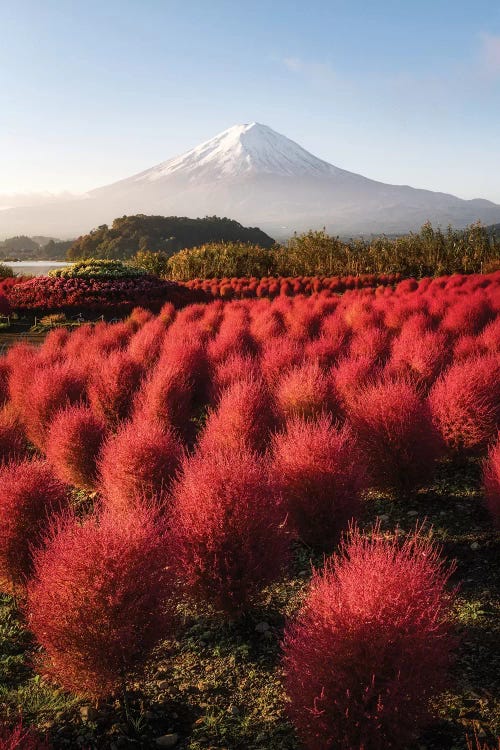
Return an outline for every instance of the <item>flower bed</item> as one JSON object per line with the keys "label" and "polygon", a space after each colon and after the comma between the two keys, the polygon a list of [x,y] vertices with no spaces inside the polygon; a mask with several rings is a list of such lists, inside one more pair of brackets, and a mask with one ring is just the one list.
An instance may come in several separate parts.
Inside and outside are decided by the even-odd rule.
{"label": "flower bed", "polygon": [[200,298],[192,291],[171,282],[146,275],[133,279],[113,278],[115,279],[38,277],[21,284],[12,285],[6,292],[6,296],[13,310],[21,314],[45,314],[53,312],[124,315],[138,306],[157,312],[166,301],[170,301],[177,307],[181,307]]}

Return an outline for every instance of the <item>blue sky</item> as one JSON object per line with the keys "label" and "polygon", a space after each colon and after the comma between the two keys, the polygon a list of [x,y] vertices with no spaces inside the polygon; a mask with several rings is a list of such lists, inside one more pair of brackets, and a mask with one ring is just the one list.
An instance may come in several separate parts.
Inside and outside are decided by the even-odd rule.
{"label": "blue sky", "polygon": [[455,193],[462,197],[487,197],[500,203],[500,3],[496,0],[392,0],[267,1],[185,0],[0,0],[0,193],[49,190],[81,191],[122,178],[176,155],[236,123],[259,121],[292,138],[316,155],[336,165],[376,179]]}

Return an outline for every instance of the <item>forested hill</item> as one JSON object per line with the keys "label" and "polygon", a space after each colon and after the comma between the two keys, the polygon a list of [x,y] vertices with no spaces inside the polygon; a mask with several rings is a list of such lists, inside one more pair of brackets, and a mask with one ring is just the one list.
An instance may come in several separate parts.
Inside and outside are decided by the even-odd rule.
{"label": "forested hill", "polygon": [[270,248],[274,244],[274,240],[258,228],[248,228],[233,220],[226,218],[212,217],[199,218],[151,216],[139,214],[115,219],[111,227],[103,225],[76,240],[69,249],[67,255],[68,260],[73,260],[92,257],[97,258],[117,258],[122,259],[131,257],[141,250],[164,251],[171,254],[183,248],[189,248],[205,243],[227,241],[242,241]]}

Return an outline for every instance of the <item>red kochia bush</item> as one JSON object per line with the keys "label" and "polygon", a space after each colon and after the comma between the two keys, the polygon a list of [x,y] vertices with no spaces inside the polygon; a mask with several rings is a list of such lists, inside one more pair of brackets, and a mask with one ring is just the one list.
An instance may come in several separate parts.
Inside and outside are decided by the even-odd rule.
{"label": "red kochia bush", "polygon": [[139,386],[143,372],[141,365],[137,362],[126,352],[116,351],[97,363],[96,368],[92,375],[88,390],[90,403],[96,414],[106,421],[109,426],[114,427],[122,420],[128,416],[131,410],[134,395]]}
{"label": "red kochia bush", "polygon": [[394,488],[403,492],[409,492],[429,481],[433,476],[435,462],[441,452],[441,440],[433,424],[427,400],[421,398],[414,386],[406,380],[386,380],[369,384],[362,389],[349,407],[348,416],[360,443],[368,464],[370,478],[375,486],[385,488]]}
{"label": "red kochia bush", "polygon": [[51,516],[61,511],[67,506],[68,500],[67,489],[54,475],[49,465],[42,461],[24,461],[17,463],[9,463],[0,468],[0,584],[3,590],[14,591],[19,587],[23,587],[31,573],[33,552],[41,543]]}
{"label": "red kochia bush", "polygon": [[286,627],[284,639],[285,686],[291,701],[290,714],[307,750],[401,750],[428,721],[428,700],[444,687],[453,641],[450,635],[450,609],[452,595],[446,593],[445,586],[451,571],[445,568],[431,542],[415,534],[407,538],[400,550],[395,541],[383,539],[375,528],[375,536],[368,540],[355,531],[337,556],[327,561],[323,570],[315,572],[305,603],[296,618]]}
{"label": "red kochia bush", "polygon": [[178,563],[184,580],[195,597],[211,603],[232,618],[246,610],[257,591],[279,575],[287,559],[288,544],[282,525],[286,517],[269,478],[267,461],[242,448],[233,450],[214,450],[207,454],[197,453],[184,463],[183,475],[174,487],[174,503],[172,528],[175,532]]}
{"label": "red kochia bush", "polygon": [[256,451],[263,451],[268,446],[271,431],[276,425],[276,420],[270,396],[265,382],[257,378],[248,377],[242,380],[235,382],[223,392],[215,411],[209,413],[204,429],[198,441],[199,445],[205,452],[218,447],[236,448],[245,446]]}
{"label": "red kochia bush", "polygon": [[288,418],[295,416],[313,417],[326,410],[335,412],[337,408],[332,379],[327,375],[318,362],[312,361],[291,368],[283,374],[276,386],[275,395],[277,407],[281,417]]}
{"label": "red kochia bush", "polygon": [[116,434],[109,437],[104,446],[100,463],[101,489],[107,505],[117,509],[131,509],[140,497],[159,500],[164,496],[178,467],[183,454],[183,445],[172,429],[164,426],[156,419],[151,419],[142,413],[138,413],[133,420],[124,424]]}
{"label": "red kochia bush", "polygon": [[20,460],[28,455],[28,446],[24,430],[13,410],[8,405],[1,409],[0,407],[0,465],[6,462],[14,460]]}
{"label": "red kochia bush", "polygon": [[273,473],[281,489],[290,524],[304,542],[318,549],[331,550],[339,540],[341,532],[346,528],[350,519],[357,517],[360,507],[360,494],[366,483],[366,469],[352,432],[349,427],[338,428],[332,425],[330,418],[324,415],[315,420],[294,419],[287,424],[286,431],[273,438]]}
{"label": "red kochia bush", "polygon": [[341,405],[345,410],[356,398],[358,393],[363,387],[369,379],[375,377],[380,371],[380,369],[371,357],[353,358],[348,356],[341,359],[331,370],[331,377],[335,387]]}
{"label": "red kochia bush", "polygon": [[97,472],[96,461],[106,434],[106,426],[103,420],[88,407],[80,404],[68,407],[57,413],[49,428],[46,455],[56,474],[62,481],[83,489],[92,490],[96,489]]}
{"label": "red kochia bush", "polygon": [[166,537],[165,524],[153,506],[137,505],[132,513],[116,514],[108,510],[81,523],[69,516],[55,525],[46,541],[46,546],[36,554],[34,579],[29,584],[27,610],[29,627],[47,654],[43,669],[66,689],[93,698],[109,696],[122,688],[131,671],[141,667],[153,646],[170,631],[172,623],[172,601],[171,574],[168,568],[170,546]]}
{"label": "red kochia bush", "polygon": [[435,383],[430,393],[430,402],[435,422],[447,444],[453,449],[460,451],[477,452],[484,452],[488,444],[495,438],[500,425],[500,355],[492,354],[455,363]]}
{"label": "red kochia bush", "polygon": [[484,482],[487,507],[490,512],[496,526],[500,528],[500,438],[495,445],[491,448],[484,466]]}
{"label": "red kochia bush", "polygon": [[182,323],[182,319],[178,317],[169,332],[160,358],[141,390],[136,408],[151,418],[157,418],[167,427],[173,426],[188,441],[192,440],[195,429],[192,419],[200,412],[207,400],[209,379],[206,355],[203,344],[191,329]]}
{"label": "red kochia bush", "polygon": [[217,402],[225,389],[231,386],[236,382],[250,378],[259,378],[259,369],[257,360],[253,357],[249,355],[234,353],[224,360],[216,364],[212,372],[210,395],[212,403]]}
{"label": "red kochia bush", "polygon": [[85,393],[85,377],[81,369],[77,368],[70,362],[47,365],[37,365],[31,373],[29,382],[26,386],[26,392],[21,413],[21,418],[26,428],[26,432],[29,439],[40,451],[45,452],[49,427],[52,419],[57,411],[81,400]]}

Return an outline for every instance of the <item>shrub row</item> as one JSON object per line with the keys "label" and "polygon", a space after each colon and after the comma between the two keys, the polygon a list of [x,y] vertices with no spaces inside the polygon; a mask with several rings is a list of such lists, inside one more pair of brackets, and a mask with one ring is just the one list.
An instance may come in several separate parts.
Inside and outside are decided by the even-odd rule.
{"label": "shrub row", "polygon": [[242,277],[201,279],[197,278],[183,283],[189,289],[205,292],[211,298],[234,299],[267,297],[272,298],[280,295],[291,296],[299,294],[309,294],[327,291],[337,294],[348,290],[380,286],[393,285],[400,280],[400,276],[396,274],[367,274],[359,276],[331,277],[314,276],[308,277],[303,276],[293,277]]}

